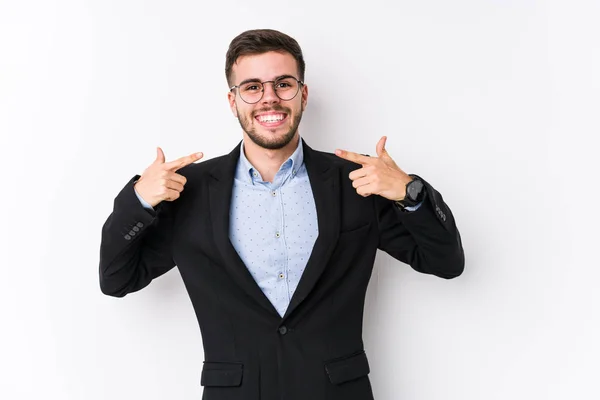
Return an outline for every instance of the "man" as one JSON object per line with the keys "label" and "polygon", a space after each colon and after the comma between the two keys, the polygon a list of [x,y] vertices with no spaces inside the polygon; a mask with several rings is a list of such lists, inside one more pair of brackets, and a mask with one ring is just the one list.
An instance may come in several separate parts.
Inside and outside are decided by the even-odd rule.
{"label": "man", "polygon": [[252,400],[368,400],[373,398],[368,375],[370,371],[362,340],[363,304],[377,249],[383,250],[418,271],[449,279],[462,274],[465,256],[452,213],[437,190],[417,175],[408,175],[399,168],[385,149],[385,136],[376,145],[376,158],[340,150],[333,154],[313,150],[301,138],[298,128],[308,100],[308,88],[304,81],[305,64],[300,47],[293,38],[274,30],[253,30],[242,33],[231,42],[226,58],[229,104],[243,131],[243,140],[229,154],[196,164],[203,154],[197,153],[167,163],[160,147],[155,161],[140,175],[135,175],[116,197],[113,211],[103,226],[100,253],[100,285],[104,294],[121,297],[146,287],[151,281],[177,265],[193,304],[201,329],[205,354],[201,378],[205,400],[235,399]]}

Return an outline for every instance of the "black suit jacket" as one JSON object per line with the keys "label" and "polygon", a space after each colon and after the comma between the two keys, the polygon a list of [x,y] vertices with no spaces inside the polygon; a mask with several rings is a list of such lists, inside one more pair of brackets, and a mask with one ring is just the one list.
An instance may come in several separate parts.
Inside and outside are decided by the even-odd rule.
{"label": "black suit jacket", "polygon": [[316,205],[319,233],[310,258],[284,317],[280,316],[256,283],[229,240],[229,209],[234,175],[240,149],[239,144],[227,155],[184,167],[177,171],[188,179],[177,201],[160,203],[154,212],[144,209],[134,194],[133,184],[140,176],[134,176],[116,197],[113,210],[103,226],[100,250],[100,287],[104,294],[120,297],[139,290],[177,265],[194,308],[201,330],[205,355],[201,378],[205,400],[371,400],[373,396],[368,375],[370,371],[362,340],[363,307],[377,249],[381,249],[420,272],[450,279],[461,274],[464,266],[464,255],[460,238],[452,213],[438,192],[427,181],[425,203],[416,212],[402,212],[390,201],[380,196],[363,197],[357,194],[348,175],[359,166],[329,153],[315,151],[303,142],[304,158]]}

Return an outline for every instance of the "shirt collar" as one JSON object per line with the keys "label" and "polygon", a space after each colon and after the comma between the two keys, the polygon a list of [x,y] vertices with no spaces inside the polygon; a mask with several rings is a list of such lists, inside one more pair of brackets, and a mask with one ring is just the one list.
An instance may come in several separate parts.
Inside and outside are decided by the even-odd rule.
{"label": "shirt collar", "polygon": [[[240,149],[240,155],[237,166],[236,174],[236,178],[243,180],[249,180],[253,185],[256,180],[262,181],[260,174],[252,165],[245,155],[244,150],[244,142],[242,141]],[[288,170],[290,174],[294,177],[303,163],[303,153],[302,138],[300,137],[298,141],[298,145],[294,152],[280,167],[278,174],[284,170]]]}

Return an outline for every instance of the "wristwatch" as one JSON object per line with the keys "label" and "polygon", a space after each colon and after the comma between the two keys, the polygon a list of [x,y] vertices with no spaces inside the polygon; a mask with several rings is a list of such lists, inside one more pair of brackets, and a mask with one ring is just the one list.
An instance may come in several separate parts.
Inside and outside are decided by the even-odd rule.
{"label": "wristwatch", "polygon": [[404,207],[412,207],[417,205],[423,200],[425,192],[424,187],[424,182],[417,177],[410,175],[408,175],[414,178],[406,185],[406,194],[404,199],[395,201],[395,205],[400,209],[404,211]]}

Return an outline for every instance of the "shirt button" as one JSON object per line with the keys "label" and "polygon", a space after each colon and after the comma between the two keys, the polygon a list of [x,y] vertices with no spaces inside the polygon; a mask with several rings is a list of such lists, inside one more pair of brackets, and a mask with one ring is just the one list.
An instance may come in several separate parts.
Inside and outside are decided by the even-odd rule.
{"label": "shirt button", "polygon": [[288,330],[286,326],[280,326],[278,330],[281,335],[283,335],[287,334]]}
{"label": "shirt button", "polygon": [[277,231],[275,235],[278,239],[280,237],[280,233],[278,232]]}
{"label": "shirt button", "polygon": [[274,198],[276,195],[276,191],[272,191],[272,193],[271,193]]}
{"label": "shirt button", "polygon": [[258,173],[256,172],[254,172],[253,175],[254,177],[258,177]]}
{"label": "shirt button", "polygon": [[280,273],[279,276],[280,279],[283,279],[285,277],[283,273]]}

